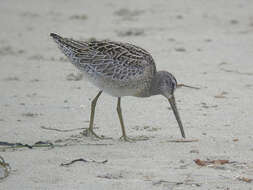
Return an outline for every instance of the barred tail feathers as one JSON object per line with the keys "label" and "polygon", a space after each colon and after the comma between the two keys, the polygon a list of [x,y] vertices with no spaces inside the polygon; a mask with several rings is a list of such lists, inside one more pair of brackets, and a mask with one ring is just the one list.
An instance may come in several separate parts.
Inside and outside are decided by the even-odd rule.
{"label": "barred tail feathers", "polygon": [[[73,65],[82,71],[86,71],[87,73],[87,66],[84,61],[80,62],[82,57],[82,60],[90,59],[90,57],[88,54],[89,51],[87,51],[88,49],[88,45],[86,42],[82,42],[70,39],[71,38],[64,38],[54,33],[51,33],[50,35],[57,44],[59,48],[63,53],[70,61]],[[87,63],[89,62],[88,60]]]}

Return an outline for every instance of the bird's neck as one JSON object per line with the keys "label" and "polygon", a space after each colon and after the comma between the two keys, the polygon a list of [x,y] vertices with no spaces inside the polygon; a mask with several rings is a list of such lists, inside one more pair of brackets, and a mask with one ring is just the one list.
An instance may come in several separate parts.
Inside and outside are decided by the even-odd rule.
{"label": "bird's neck", "polygon": [[150,96],[152,96],[156,95],[161,94],[160,87],[160,77],[161,79],[160,74],[161,73],[157,72],[156,73],[151,82],[150,91]]}
{"label": "bird's neck", "polygon": [[161,94],[160,85],[161,73],[157,72],[156,73],[152,79],[150,83],[150,86],[144,90],[134,96],[138,97],[148,97]]}

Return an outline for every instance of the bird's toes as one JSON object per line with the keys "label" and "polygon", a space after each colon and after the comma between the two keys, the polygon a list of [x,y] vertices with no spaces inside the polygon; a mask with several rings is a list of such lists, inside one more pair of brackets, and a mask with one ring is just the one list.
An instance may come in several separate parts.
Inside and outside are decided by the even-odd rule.
{"label": "bird's toes", "polygon": [[90,137],[97,139],[104,140],[108,139],[112,139],[113,138],[102,136],[104,135],[100,136],[98,135],[91,129],[88,128],[86,129],[81,133],[83,136]]}
{"label": "bird's toes", "polygon": [[146,136],[132,137],[134,138],[126,136],[121,136],[120,139],[121,140],[128,142],[144,141],[145,141],[149,139],[147,136]]}

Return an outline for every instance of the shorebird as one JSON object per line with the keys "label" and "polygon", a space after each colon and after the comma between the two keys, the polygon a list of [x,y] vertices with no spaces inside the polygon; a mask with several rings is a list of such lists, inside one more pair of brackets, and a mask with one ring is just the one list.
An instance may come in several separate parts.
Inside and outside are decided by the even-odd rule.
{"label": "shorebird", "polygon": [[71,63],[76,67],[83,72],[85,77],[92,83],[99,88],[99,92],[91,102],[91,110],[89,128],[84,133],[89,136],[94,136],[98,138],[102,138],[94,132],[93,127],[96,103],[100,95],[105,92],[116,98],[117,96],[117,111],[120,122],[122,133],[122,138],[127,141],[131,140],[126,136],[125,126],[123,120],[121,108],[121,97],[125,96],[146,97],[157,95],[162,95],[168,100],[173,111],[181,132],[182,137],[185,138],[185,135],[183,127],[176,104],[174,93],[177,87],[177,80],[172,74],[166,71],[157,71],[155,63],[150,53],[139,47],[131,44],[104,40],[105,41],[90,40],[92,41],[79,41],[68,38],[64,38],[52,32],[50,35],[58,45],[59,49],[65,54]]}

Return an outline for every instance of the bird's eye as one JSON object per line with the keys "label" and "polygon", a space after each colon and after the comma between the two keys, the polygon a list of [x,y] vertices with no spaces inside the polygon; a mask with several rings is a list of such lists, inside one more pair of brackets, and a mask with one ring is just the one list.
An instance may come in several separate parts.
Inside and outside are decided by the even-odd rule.
{"label": "bird's eye", "polygon": [[176,82],[172,81],[172,93],[174,93],[174,91],[175,91],[177,86]]}
{"label": "bird's eye", "polygon": [[174,89],[176,89],[177,85],[174,81],[173,84]]}

